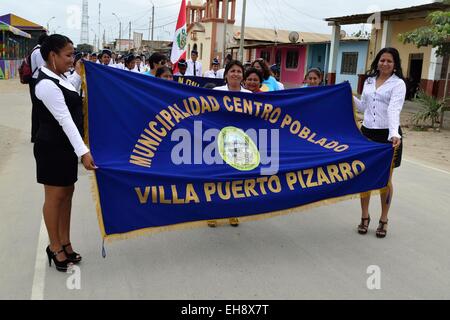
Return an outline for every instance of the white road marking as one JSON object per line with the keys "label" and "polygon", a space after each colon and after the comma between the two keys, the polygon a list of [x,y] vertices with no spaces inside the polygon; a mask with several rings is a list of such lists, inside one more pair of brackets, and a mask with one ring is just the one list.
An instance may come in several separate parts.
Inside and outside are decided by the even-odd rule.
{"label": "white road marking", "polygon": [[430,166],[424,164],[419,162],[408,159],[403,159],[406,161],[414,164],[419,165],[423,167],[437,171],[442,173],[449,174],[450,176],[450,172],[448,171],[437,168]]}
{"label": "white road marking", "polygon": [[45,249],[48,244],[48,238],[44,221],[42,217],[41,223],[38,242],[36,254],[35,268],[34,275],[33,283],[32,287],[31,300],[43,300],[44,298],[45,281],[46,271],[46,264],[48,263],[48,259],[46,254]]}

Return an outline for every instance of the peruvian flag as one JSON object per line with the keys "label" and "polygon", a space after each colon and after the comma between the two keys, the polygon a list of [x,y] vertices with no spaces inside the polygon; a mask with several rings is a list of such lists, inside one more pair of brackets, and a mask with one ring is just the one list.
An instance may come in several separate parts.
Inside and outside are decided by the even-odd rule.
{"label": "peruvian flag", "polygon": [[176,73],[178,72],[178,61],[181,59],[186,59],[187,32],[186,27],[186,7],[185,0],[182,0],[175,32],[170,59],[173,64],[173,72]]}

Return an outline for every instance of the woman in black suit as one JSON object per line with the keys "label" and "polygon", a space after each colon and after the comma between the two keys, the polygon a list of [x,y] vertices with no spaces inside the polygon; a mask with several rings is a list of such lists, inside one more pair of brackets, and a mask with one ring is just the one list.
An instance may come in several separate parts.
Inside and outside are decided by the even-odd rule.
{"label": "woman in black suit", "polygon": [[66,78],[65,74],[74,63],[74,50],[72,41],[63,35],[53,34],[44,41],[40,49],[47,66],[41,67],[36,84],[35,92],[37,100],[37,111],[39,124],[34,147],[34,155],[36,160],[37,176],[37,182],[44,185],[45,199],[43,210],[44,219],[48,233],[50,243],[46,250],[50,267],[52,260],[59,271],[66,271],[70,265],[81,261],[81,256],[73,250],[70,240],[70,224],[72,200],[74,189],[74,185],[77,180],[78,158],[80,156],[84,167],[88,170],[96,169],[93,159],[89,150],[82,140],[83,130],[82,99],[79,94],[79,89],[81,85],[80,70],[80,61],[76,66],[76,72]]}

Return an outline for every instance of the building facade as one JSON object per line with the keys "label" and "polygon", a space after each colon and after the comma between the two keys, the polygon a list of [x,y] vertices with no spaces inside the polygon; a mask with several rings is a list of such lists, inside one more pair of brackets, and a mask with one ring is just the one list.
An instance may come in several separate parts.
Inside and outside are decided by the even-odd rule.
{"label": "building facade", "polygon": [[225,35],[226,39],[226,43],[230,43],[232,40],[234,29],[236,6],[236,0],[228,0],[228,9],[225,8],[225,1],[219,0],[207,0],[204,2],[201,0],[192,0],[187,3],[186,9],[187,11],[186,20],[188,37],[187,42],[187,58],[190,59],[191,51],[195,49],[199,52],[198,60],[202,63],[204,72],[209,70],[213,59],[216,58],[221,62],[226,48],[223,47],[224,37],[225,19],[227,31]]}
{"label": "building facade", "polygon": [[337,60],[336,77],[335,83],[340,83],[345,81],[349,82],[354,92],[359,92],[358,87],[359,79],[364,78],[366,71],[366,63],[368,55],[368,50],[369,40],[349,40],[347,41],[340,41],[340,42]]}
{"label": "building facade", "polygon": [[[399,39],[399,35],[406,32],[411,31],[423,26],[428,26],[429,23],[426,18],[431,12],[439,10],[446,11],[450,11],[450,5],[437,1],[432,3],[423,5],[386,11],[370,14],[361,14],[349,16],[330,18],[325,19],[333,28],[330,55],[330,64],[328,70],[330,77],[330,83],[335,83],[337,79],[337,67],[339,48],[339,42],[338,38],[341,31],[341,25],[365,23],[369,22],[373,24],[366,63],[367,70],[379,51],[379,50],[385,47],[394,47],[399,51],[404,75],[407,84],[408,92],[408,98],[412,97],[419,88],[428,94],[439,98],[443,97],[446,76],[449,71],[449,57],[436,57],[436,50],[430,46],[418,48],[413,44],[405,44]],[[358,87],[361,88],[365,77],[360,77]]]}

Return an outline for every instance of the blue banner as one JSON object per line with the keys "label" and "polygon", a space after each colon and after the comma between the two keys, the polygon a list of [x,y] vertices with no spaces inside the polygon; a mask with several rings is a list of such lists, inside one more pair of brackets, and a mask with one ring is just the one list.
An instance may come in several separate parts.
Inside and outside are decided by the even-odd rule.
{"label": "blue banner", "polygon": [[285,213],[289,209],[335,201],[364,192],[385,188],[389,180],[394,150],[391,145],[372,142],[360,133],[355,120],[351,88],[348,83],[331,86],[301,88],[272,93],[256,94],[210,90],[85,62],[88,105],[88,138],[91,151],[98,169],[95,173],[97,190],[100,226],[104,238],[124,238],[142,233],[203,225],[209,220],[239,217],[244,221]]}
{"label": "blue banner", "polygon": [[205,87],[206,85],[210,85],[212,84],[217,87],[225,85],[225,83],[224,79],[212,78],[205,77],[187,76],[174,76],[174,80],[179,83],[192,86],[201,87]]}

